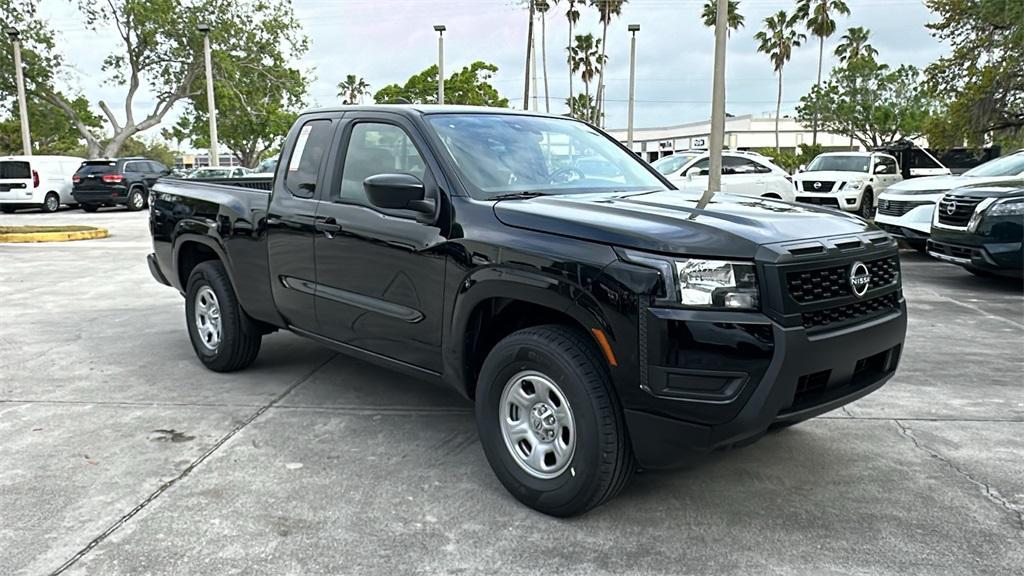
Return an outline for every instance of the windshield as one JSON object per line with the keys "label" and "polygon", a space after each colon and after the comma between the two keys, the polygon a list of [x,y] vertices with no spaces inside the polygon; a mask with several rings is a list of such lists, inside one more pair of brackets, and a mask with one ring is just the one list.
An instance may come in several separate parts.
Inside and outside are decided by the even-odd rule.
{"label": "windshield", "polygon": [[992,177],[1024,175],[1024,153],[1015,153],[995,159],[965,172],[962,176],[981,177]]}
{"label": "windshield", "polygon": [[691,154],[676,154],[664,157],[654,162],[652,166],[662,174],[669,175],[679,171],[685,165],[698,156]]}
{"label": "windshield", "polygon": [[665,186],[640,160],[588,125],[574,120],[566,119],[497,114],[442,114],[429,116],[428,120],[445,146],[467,183],[471,185],[471,196],[480,199],[492,199],[501,195],[528,192],[548,194],[566,194],[620,191],[665,190]]}
{"label": "windshield", "polygon": [[848,155],[831,155],[829,156],[817,156],[808,166],[806,171],[834,171],[857,172],[867,173],[869,168],[870,157],[866,156]]}

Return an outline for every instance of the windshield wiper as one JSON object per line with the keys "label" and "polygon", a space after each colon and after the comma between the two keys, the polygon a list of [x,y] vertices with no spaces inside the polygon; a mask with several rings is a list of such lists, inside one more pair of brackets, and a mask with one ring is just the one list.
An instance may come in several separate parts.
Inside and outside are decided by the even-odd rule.
{"label": "windshield wiper", "polygon": [[548,195],[547,193],[536,191],[521,191],[523,192],[518,192],[502,194],[492,197],[491,200],[520,199],[528,199]]}

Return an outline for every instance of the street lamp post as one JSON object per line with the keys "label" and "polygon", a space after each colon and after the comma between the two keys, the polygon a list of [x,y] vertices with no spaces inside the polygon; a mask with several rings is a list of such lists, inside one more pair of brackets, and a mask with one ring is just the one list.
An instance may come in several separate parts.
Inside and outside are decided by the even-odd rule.
{"label": "street lamp post", "polygon": [[713,195],[721,190],[722,152],[724,141],[725,107],[725,68],[727,25],[727,8],[728,0],[717,0],[717,6],[715,32],[715,46],[713,79],[709,171],[708,187],[704,192],[698,204],[699,209],[705,208]]}
{"label": "street lamp post", "polygon": [[12,42],[18,97],[21,132],[24,156],[31,156],[32,151],[24,79],[21,56],[20,43],[20,34],[18,30],[14,28],[9,28],[6,31]]}
{"label": "street lamp post", "polygon": [[212,66],[211,50],[209,36],[210,28],[209,24],[201,23],[197,25],[197,30],[203,34],[204,42],[204,54],[206,78],[208,106],[208,112],[210,127],[210,144],[209,149],[210,159],[209,166],[219,166],[217,122]]}
{"label": "street lamp post", "polygon": [[434,30],[438,32],[438,105],[444,105],[444,85],[445,81],[444,64],[444,44],[443,35],[446,30],[445,25],[434,25]]}
{"label": "street lamp post", "polygon": [[628,26],[628,30],[631,34],[630,63],[628,105],[627,136],[627,146],[632,153],[633,150],[634,115],[635,101],[635,83],[636,61],[636,34],[640,29],[639,24],[632,24]]}

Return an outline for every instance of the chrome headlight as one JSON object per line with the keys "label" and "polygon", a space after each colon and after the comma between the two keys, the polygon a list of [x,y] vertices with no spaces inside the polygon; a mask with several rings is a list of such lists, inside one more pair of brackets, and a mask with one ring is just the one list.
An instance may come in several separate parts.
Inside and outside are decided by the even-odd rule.
{"label": "chrome headlight", "polygon": [[675,262],[679,290],[680,304],[691,306],[742,309],[757,309],[759,302],[758,288],[753,264],[716,260],[690,259]]}
{"label": "chrome headlight", "polygon": [[845,183],[842,189],[847,190],[855,190],[853,191],[859,190],[864,186],[864,182],[860,180],[854,181],[849,181]]}
{"label": "chrome headlight", "polygon": [[1024,215],[1024,198],[1010,198],[995,201],[984,214],[986,216],[1013,216]]}

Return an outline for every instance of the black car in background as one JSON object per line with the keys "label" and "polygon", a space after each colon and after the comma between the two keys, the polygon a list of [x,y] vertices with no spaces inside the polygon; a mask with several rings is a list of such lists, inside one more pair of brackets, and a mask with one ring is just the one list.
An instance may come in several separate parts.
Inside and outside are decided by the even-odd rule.
{"label": "black car in background", "polygon": [[935,210],[931,238],[926,245],[928,253],[937,259],[956,264],[977,275],[997,275],[1019,278],[1024,277],[1024,179],[1010,183],[959,188],[944,196]]}
{"label": "black car in background", "polygon": [[140,157],[129,158],[88,160],[82,164],[73,177],[73,197],[84,211],[93,212],[102,206],[125,205],[129,210],[136,211],[148,206],[149,190],[158,178],[168,175],[171,171],[160,162]]}

